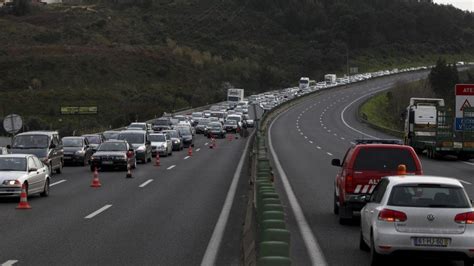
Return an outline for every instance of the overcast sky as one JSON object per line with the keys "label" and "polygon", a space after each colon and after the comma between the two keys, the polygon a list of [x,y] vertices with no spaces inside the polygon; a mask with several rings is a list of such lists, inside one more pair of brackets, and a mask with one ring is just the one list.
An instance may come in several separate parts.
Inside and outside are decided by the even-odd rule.
{"label": "overcast sky", "polygon": [[472,12],[474,12],[474,0],[434,0],[435,3],[444,4],[451,4],[456,7],[463,10],[468,10]]}

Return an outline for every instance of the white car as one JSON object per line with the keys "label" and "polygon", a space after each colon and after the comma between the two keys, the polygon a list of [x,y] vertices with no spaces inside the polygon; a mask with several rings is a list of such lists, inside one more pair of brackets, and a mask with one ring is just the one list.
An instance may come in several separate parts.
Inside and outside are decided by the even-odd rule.
{"label": "white car", "polygon": [[161,156],[167,156],[172,155],[173,145],[170,135],[165,133],[154,133],[149,135],[149,138],[151,142],[152,150],[152,156],[156,156],[157,153]]}
{"label": "white car", "polygon": [[370,196],[365,196],[367,203],[361,211],[361,222],[360,249],[371,251],[371,265],[383,265],[387,255],[394,255],[415,254],[433,257],[441,256],[464,261],[464,265],[473,265],[474,259],[474,209],[462,185],[457,179],[420,175],[416,176],[392,176],[382,178]]}
{"label": "white car", "polygon": [[35,155],[27,154],[10,154],[6,155],[0,155],[0,196],[5,196],[20,197],[22,186],[25,183],[27,195],[30,195],[38,193],[42,196],[49,196],[50,180],[50,173],[47,166],[44,165]]}

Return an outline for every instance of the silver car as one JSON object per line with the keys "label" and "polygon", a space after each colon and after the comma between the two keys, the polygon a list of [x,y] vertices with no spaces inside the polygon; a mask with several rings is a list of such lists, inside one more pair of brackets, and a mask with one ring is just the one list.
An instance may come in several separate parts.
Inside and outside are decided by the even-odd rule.
{"label": "silver car", "polygon": [[172,155],[173,145],[170,135],[165,133],[152,133],[154,134],[150,134],[149,138],[151,142],[152,150],[152,155],[155,156],[158,154],[161,156],[167,156]]}
{"label": "silver car", "polygon": [[367,203],[361,211],[361,224],[360,249],[371,251],[371,265],[383,265],[387,255],[398,255],[415,254],[432,257],[441,256],[458,260],[463,260],[465,265],[473,266],[474,258],[474,209],[461,183],[457,179],[419,175],[417,176],[392,176],[382,178],[370,196],[366,196]]}
{"label": "silver car", "polygon": [[26,186],[27,195],[31,195],[39,192],[41,196],[49,196],[50,178],[50,174],[47,166],[44,165],[35,155],[25,154],[10,154],[8,155],[0,155],[0,196],[7,196],[20,197],[22,185],[25,184]]}

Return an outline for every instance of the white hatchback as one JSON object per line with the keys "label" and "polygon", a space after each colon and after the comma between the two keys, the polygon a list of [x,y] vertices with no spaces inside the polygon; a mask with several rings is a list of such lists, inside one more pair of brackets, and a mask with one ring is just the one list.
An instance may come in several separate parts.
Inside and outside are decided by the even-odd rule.
{"label": "white hatchback", "polygon": [[371,250],[371,265],[383,265],[387,255],[418,255],[430,257],[442,257],[457,260],[463,260],[465,265],[473,266],[474,256],[474,209],[462,185],[457,179],[429,176],[392,176],[382,178],[371,195],[367,197],[367,203],[361,211],[361,223],[360,246],[361,250]]}

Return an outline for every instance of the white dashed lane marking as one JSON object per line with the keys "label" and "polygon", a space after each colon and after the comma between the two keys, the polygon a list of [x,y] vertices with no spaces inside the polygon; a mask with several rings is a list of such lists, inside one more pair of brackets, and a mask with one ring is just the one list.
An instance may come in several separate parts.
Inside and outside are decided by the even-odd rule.
{"label": "white dashed lane marking", "polygon": [[168,166],[167,170],[170,170],[174,168],[175,167],[177,166],[175,165],[173,165],[169,167]]}
{"label": "white dashed lane marking", "polygon": [[109,208],[113,206],[109,204],[107,205],[106,205],[90,214],[83,218],[87,219],[91,219],[99,214],[103,212]]}
{"label": "white dashed lane marking", "polygon": [[146,181],[140,185],[138,186],[141,188],[145,187],[147,185],[152,182],[153,182],[153,179],[150,179]]}
{"label": "white dashed lane marking", "polygon": [[[50,183],[50,187],[60,184],[67,181],[68,180],[62,179],[64,180],[60,180],[51,184]],[[3,266],[3,264],[1,265]]]}

